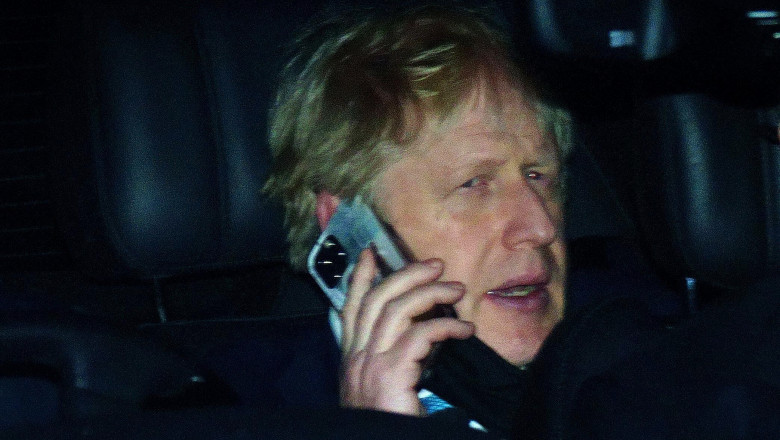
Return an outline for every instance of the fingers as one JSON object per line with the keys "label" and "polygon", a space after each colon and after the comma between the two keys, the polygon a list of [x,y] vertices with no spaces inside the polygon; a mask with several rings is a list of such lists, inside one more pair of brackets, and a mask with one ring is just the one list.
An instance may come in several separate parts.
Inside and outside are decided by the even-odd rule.
{"label": "fingers", "polygon": [[421,376],[423,365],[422,360],[428,357],[436,343],[451,338],[465,339],[474,333],[473,324],[450,318],[440,318],[417,323],[405,332],[391,348],[383,353],[367,349],[348,353],[343,361],[340,391],[342,405],[350,407],[368,408],[410,415],[424,415],[425,411],[417,397],[416,386]]}
{"label": "fingers", "polygon": [[[459,282],[446,282],[444,283],[430,283],[402,294],[392,299],[385,304],[373,324],[373,330],[370,342],[372,351],[385,351],[398,339],[398,335],[402,334],[413,325],[417,317],[431,310],[438,304],[453,304],[460,300],[465,293],[465,287]],[[429,320],[423,322],[435,322],[435,320]],[[427,324],[421,328],[427,328]]]}
{"label": "fingers", "polygon": [[[437,288],[426,289],[421,287],[433,282],[442,274],[443,266],[439,260],[430,260],[423,263],[414,263],[389,276],[380,284],[368,291],[357,291],[354,300],[359,301],[351,313],[355,313],[354,320],[354,337],[351,341],[351,348],[362,348],[366,346],[369,340],[375,337],[374,332],[378,318],[387,313],[394,314],[399,312],[403,313],[409,311],[415,303],[419,304],[418,308],[424,308],[411,316],[404,315],[408,317],[413,317],[433,307],[438,297],[446,301],[455,296],[463,296],[460,292],[443,292],[454,287],[442,285]],[[404,295],[410,295],[405,308],[393,304],[394,300]],[[350,290],[347,296],[352,296],[354,291]]]}
{"label": "fingers", "polygon": [[[454,318],[438,318],[418,323],[408,329],[399,339],[396,344],[387,351],[388,357],[397,359],[397,363],[413,363],[421,367],[421,362],[430,355],[434,344],[450,339],[465,339],[473,335],[475,329],[472,323],[458,320]],[[416,373],[419,377],[420,370]]]}
{"label": "fingers", "polygon": [[465,295],[465,287],[459,282],[437,282],[444,270],[441,260],[430,260],[420,263],[413,263],[394,273],[374,287],[374,282],[378,269],[373,251],[363,250],[354,271],[341,317],[343,326],[342,341],[342,375],[340,388],[342,404],[346,406],[377,409],[408,414],[424,414],[415,389],[422,370],[422,361],[429,356],[435,343],[451,338],[464,339],[474,334],[473,324],[449,317],[418,320],[417,318],[435,308],[437,304],[455,304]]}
{"label": "fingers", "polygon": [[343,331],[342,338],[342,347],[346,349],[353,346],[355,322],[364,296],[371,289],[373,282],[378,270],[373,253],[370,249],[364,249],[359,256],[355,269],[353,271],[349,290],[347,294],[345,303],[341,313]]}

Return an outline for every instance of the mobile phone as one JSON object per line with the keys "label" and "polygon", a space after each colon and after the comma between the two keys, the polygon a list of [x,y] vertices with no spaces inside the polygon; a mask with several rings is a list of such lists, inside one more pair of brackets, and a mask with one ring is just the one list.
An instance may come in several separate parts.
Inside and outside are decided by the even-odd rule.
{"label": "mobile phone", "polygon": [[363,249],[371,247],[375,254],[380,271],[374,282],[378,283],[382,278],[403,267],[407,261],[387,229],[368,205],[359,196],[349,201],[342,201],[312,249],[307,260],[307,267],[309,272],[337,310],[341,310],[345,302],[351,276],[360,253]]}
{"label": "mobile phone", "polygon": [[[393,236],[369,206],[359,196],[349,201],[342,201],[326,227],[319,237],[309,254],[307,262],[307,269],[319,286],[327,296],[335,309],[340,311],[345,303],[351,275],[354,270],[361,250],[371,247],[377,260],[379,272],[374,280],[374,284],[378,283],[381,279],[405,266],[407,261]],[[432,365],[440,346],[438,342],[432,349],[431,353],[423,362],[421,381],[427,379],[430,374]],[[441,316],[456,316],[452,306],[439,304],[424,317],[428,319]],[[333,323],[338,329],[336,339],[340,339],[340,324]]]}

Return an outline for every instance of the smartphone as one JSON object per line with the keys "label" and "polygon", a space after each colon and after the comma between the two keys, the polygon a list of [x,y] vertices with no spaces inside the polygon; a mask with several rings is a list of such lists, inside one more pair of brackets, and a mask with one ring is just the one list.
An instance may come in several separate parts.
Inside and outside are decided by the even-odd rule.
{"label": "smartphone", "polygon": [[371,247],[375,254],[380,272],[374,282],[378,283],[383,278],[391,273],[400,269],[406,264],[406,259],[388,230],[368,205],[359,196],[349,201],[342,201],[325,229],[319,237],[308,257],[307,266],[309,272],[337,310],[341,310],[345,302],[351,276],[361,250]]}
{"label": "smartphone", "polygon": [[[359,196],[350,201],[342,201],[325,229],[319,237],[308,256],[307,267],[309,272],[327,296],[335,309],[340,311],[345,303],[351,275],[355,267],[359,255],[362,250],[370,247],[374,252],[379,270],[373,284],[379,283],[385,277],[406,265],[407,260],[389,231],[368,205],[367,206]],[[453,306],[439,304],[424,317],[428,319],[443,316],[455,317]],[[431,353],[423,362],[422,381],[429,377],[434,360],[440,347],[438,342],[432,349]],[[340,339],[340,324],[335,324],[338,328],[336,339]]]}

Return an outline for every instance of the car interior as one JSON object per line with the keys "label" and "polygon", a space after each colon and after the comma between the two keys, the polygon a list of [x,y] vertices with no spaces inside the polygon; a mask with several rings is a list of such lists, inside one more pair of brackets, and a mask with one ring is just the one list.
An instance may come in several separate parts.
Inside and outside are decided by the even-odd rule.
{"label": "car interior", "polygon": [[[266,122],[288,43],[305,24],[352,6],[394,7],[415,2],[350,1],[178,0],[13,0],[0,10],[0,250],[0,437],[29,438],[86,436],[140,438],[217,438],[225,434],[273,438],[291,430],[303,437],[340,438],[352,436],[350,420],[370,420],[377,438],[429,427],[372,413],[334,414],[337,378],[322,377],[322,365],[338,366],[338,356],[322,358],[314,347],[334,343],[327,324],[328,303],[308,275],[293,271],[287,266],[282,209],[261,191],[270,166]],[[771,1],[557,0],[460,2],[486,8],[506,28],[555,101],[571,110],[575,148],[567,161],[568,185],[566,227],[570,261],[571,311],[607,297],[628,296],[643,302],[656,317],[673,326],[722,303],[748,294],[759,282],[780,294],[780,7]],[[285,377],[291,363],[311,377]]]}

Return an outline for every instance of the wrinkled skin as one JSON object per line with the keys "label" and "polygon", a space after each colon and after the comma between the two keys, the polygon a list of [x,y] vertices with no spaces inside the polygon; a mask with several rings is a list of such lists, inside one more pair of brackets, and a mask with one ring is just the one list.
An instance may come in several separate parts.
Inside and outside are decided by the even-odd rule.
{"label": "wrinkled skin", "polygon": [[[341,389],[343,405],[419,415],[424,413],[414,390],[421,373],[421,361],[428,355],[434,343],[450,338],[465,338],[474,334],[510,363],[520,366],[532,360],[547,336],[563,316],[566,266],[562,226],[562,197],[560,187],[560,160],[555,144],[541,134],[534,111],[519,91],[504,85],[500,105],[490,101],[477,89],[464,111],[445,122],[429,122],[416,139],[382,175],[375,193],[376,206],[412,254],[416,261],[372,288],[371,282],[377,269],[372,255],[368,250],[361,255],[342,315],[343,331],[343,367]],[[438,304],[453,304],[458,318],[414,319]],[[319,197],[335,208],[339,202],[337,197],[327,195]],[[328,215],[320,215],[320,224],[325,225]],[[333,210],[318,209],[319,214]]]}

